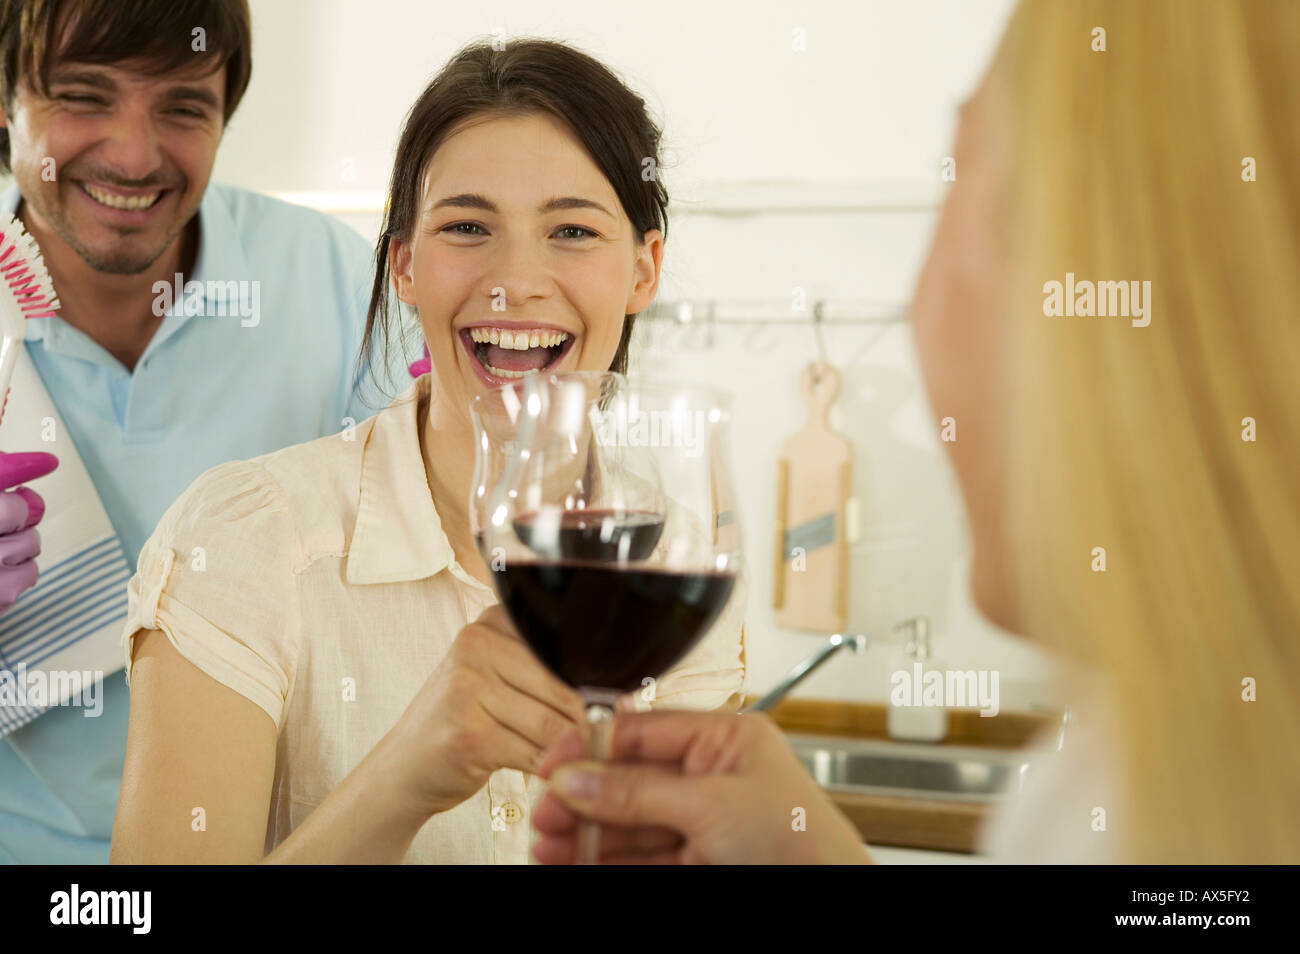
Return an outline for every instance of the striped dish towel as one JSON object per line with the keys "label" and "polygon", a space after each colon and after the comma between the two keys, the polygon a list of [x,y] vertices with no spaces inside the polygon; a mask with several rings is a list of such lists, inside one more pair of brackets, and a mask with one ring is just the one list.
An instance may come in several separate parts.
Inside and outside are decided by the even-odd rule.
{"label": "striped dish towel", "polygon": [[[49,706],[80,703],[85,682],[100,680],[124,666],[119,640],[127,608],[127,585],[131,572],[119,541],[71,439],[25,348],[18,355],[7,406],[0,427],[0,449],[13,452],[48,451],[59,457],[59,469],[35,483],[48,508],[37,529],[41,539],[38,582],[0,617],[0,738],[40,716]],[[102,698],[102,684],[93,688],[94,698]]]}

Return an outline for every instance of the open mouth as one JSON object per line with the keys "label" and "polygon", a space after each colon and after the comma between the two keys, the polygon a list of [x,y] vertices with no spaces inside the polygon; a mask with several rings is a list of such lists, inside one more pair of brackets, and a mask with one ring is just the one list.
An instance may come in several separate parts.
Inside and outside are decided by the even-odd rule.
{"label": "open mouth", "polygon": [[573,335],[555,328],[541,327],[513,327],[483,325],[459,330],[459,334],[476,372],[489,386],[496,386],[553,368],[562,360],[577,339]]}
{"label": "open mouth", "polygon": [[125,192],[79,180],[75,183],[82,192],[99,205],[111,209],[124,212],[144,212],[153,208],[169,190],[165,188],[140,192]]}

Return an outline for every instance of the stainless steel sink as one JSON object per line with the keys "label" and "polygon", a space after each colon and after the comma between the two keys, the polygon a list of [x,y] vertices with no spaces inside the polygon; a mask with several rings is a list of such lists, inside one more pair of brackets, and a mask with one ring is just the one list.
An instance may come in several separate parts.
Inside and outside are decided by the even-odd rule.
{"label": "stainless steel sink", "polygon": [[790,733],[786,736],[808,771],[823,788],[911,798],[930,798],[976,802],[995,802],[1008,791],[1018,791],[1030,764],[1023,753],[1012,750],[806,735]]}

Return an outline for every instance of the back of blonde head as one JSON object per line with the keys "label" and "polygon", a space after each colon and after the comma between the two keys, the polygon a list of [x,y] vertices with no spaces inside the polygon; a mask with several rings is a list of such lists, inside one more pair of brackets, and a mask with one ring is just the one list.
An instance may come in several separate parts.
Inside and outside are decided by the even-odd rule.
{"label": "back of blonde head", "polygon": [[[1007,177],[1011,237],[1009,431],[1012,437],[1009,515],[1019,615],[1025,632],[1098,665],[1113,678],[1121,736],[1115,756],[1128,781],[1126,804],[1105,807],[1120,856],[1139,862],[1300,862],[1300,305],[1300,4],[1287,0],[1027,0],[1015,14],[989,81],[1010,122]],[[1127,317],[1047,317],[1045,282],[1078,281],[1150,281],[1149,325],[1138,327]]]}

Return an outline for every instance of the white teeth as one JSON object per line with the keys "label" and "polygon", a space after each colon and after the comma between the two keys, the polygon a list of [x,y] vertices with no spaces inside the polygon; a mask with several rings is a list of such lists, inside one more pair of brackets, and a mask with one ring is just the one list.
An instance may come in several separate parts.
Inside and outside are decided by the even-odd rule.
{"label": "white teeth", "polygon": [[158,200],[163,193],[159,192],[133,197],[125,197],[105,192],[87,183],[81,183],[83,190],[89,194],[94,200],[106,206],[123,210],[142,210],[152,207]]}
{"label": "white teeth", "polygon": [[486,370],[495,377],[502,378],[521,378],[525,376],[537,373],[537,369],[532,369],[525,371],[514,371],[496,368],[490,365],[485,365]]}
{"label": "white teeth", "polygon": [[515,330],[483,327],[470,328],[471,339],[477,343],[490,343],[506,349],[523,350],[539,347],[554,347],[568,339],[569,334],[564,332],[556,332],[544,329],[513,331]]}
{"label": "white teeth", "polygon": [[[523,351],[539,347],[554,347],[563,343],[571,336],[567,333],[544,329],[517,330],[479,326],[469,329],[470,339],[476,343],[489,343],[504,349]],[[538,369],[515,371],[482,364],[488,373],[494,377],[502,379],[515,379],[538,373]]]}

